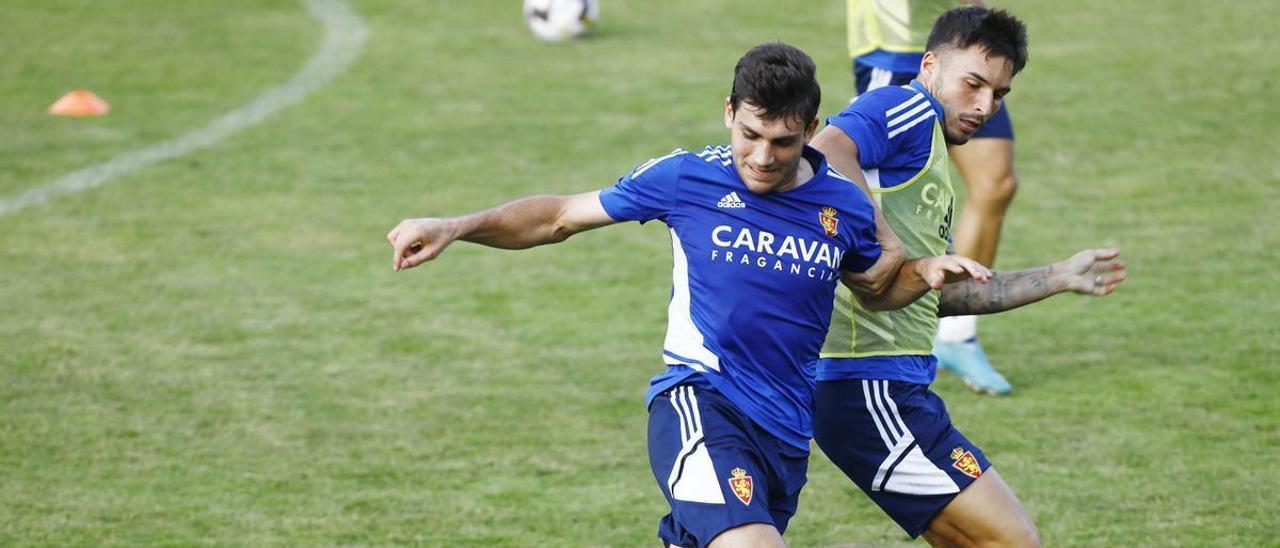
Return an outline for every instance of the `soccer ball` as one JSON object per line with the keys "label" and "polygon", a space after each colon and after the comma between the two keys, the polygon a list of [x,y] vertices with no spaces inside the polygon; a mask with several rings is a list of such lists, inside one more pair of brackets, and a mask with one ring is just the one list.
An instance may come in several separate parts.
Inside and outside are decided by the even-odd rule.
{"label": "soccer ball", "polygon": [[524,17],[529,28],[536,37],[544,41],[557,42],[576,37],[587,31],[597,21],[599,14],[598,0],[524,0],[523,9]]}

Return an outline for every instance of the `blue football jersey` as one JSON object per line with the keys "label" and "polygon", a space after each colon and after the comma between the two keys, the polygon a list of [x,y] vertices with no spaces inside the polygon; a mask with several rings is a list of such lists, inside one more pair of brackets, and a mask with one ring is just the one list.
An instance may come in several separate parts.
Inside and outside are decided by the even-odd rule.
{"label": "blue football jersey", "polygon": [[827,119],[827,123],[838,128],[858,146],[860,164],[871,188],[890,188],[912,180],[928,164],[932,151],[933,124],[935,120],[941,123],[945,116],[942,106],[916,79],[907,85],[877,88],[862,95],[838,114]]}
{"label": "blue football jersey", "polygon": [[730,147],[707,147],[699,153],[678,151],[646,162],[602,192],[599,200],[614,220],[661,221],[668,225],[673,251],[673,283],[663,355],[668,370],[652,379],[648,399],[685,380],[709,383],[763,428],[785,441],[807,451],[811,431],[813,384],[812,362],[817,358],[831,315],[834,291],[842,270],[862,272],[877,260],[881,251],[875,236],[873,205],[854,183],[828,166],[820,152],[806,146],[803,155],[816,175],[800,186],[781,193],[756,194],[747,189],[733,165]]}
{"label": "blue football jersey", "polygon": [[[862,95],[838,114],[826,121],[843,132],[857,145],[862,172],[873,193],[910,184],[923,176],[922,172],[936,159],[946,163],[947,149],[934,150],[934,124],[943,122],[945,114],[941,105],[916,79],[908,85],[877,88]],[[921,353],[880,354],[857,357],[824,357],[816,363],[819,380],[829,380],[852,378],[902,381],[919,384],[930,384],[936,376],[937,359],[926,350]],[[886,208],[885,216],[901,238],[916,236],[903,231],[903,219],[895,218],[903,212]]]}

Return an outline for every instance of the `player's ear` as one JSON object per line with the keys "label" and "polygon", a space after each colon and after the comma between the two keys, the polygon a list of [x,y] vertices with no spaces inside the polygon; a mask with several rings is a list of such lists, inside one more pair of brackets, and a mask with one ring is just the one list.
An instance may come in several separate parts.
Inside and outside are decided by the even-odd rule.
{"label": "player's ear", "polygon": [[806,144],[815,136],[819,123],[818,117],[814,117],[809,123],[805,130],[804,135],[804,140]]}
{"label": "player's ear", "polygon": [[922,82],[929,82],[933,80],[934,76],[940,65],[940,59],[938,55],[934,50],[926,51],[921,61],[921,65],[918,74],[918,79]]}
{"label": "player's ear", "polygon": [[725,102],[724,123],[726,128],[732,129],[734,117],[734,111],[731,97],[726,97]]}

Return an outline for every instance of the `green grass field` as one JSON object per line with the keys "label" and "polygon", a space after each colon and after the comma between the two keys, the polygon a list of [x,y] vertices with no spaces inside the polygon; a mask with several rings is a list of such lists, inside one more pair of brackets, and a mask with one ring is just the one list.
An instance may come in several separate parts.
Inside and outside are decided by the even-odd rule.
{"label": "green grass field", "polygon": [[[646,462],[643,391],[660,362],[671,257],[663,226],[626,225],[579,236],[563,245],[509,254],[460,243],[428,267],[395,275],[383,235],[403,217],[461,213],[531,193],[566,193],[603,187],[650,156],[727,140],[719,115],[735,59],[755,43],[781,38],[815,57],[830,115],[853,93],[843,49],[843,2],[604,1],[599,32],[574,44],[543,45],[528,37],[515,1],[349,0],[370,31],[359,61],[325,87],[260,124],[206,148],[123,175],[106,185],[0,217],[0,546],[293,545],[651,546],[664,503]],[[1029,23],[1032,58],[1009,101],[1018,127],[1020,192],[1008,220],[998,266],[1009,270],[1056,260],[1084,247],[1117,243],[1130,263],[1128,282],[1108,300],[1065,296],[982,323],[987,349],[1018,389],[1011,398],[972,396],[947,374],[935,384],[961,428],[983,447],[1025,503],[1049,546],[1273,546],[1280,517],[1280,307],[1275,299],[1280,263],[1280,111],[1279,2],[1260,0],[1226,2],[999,1]],[[0,199],[42,185],[80,168],[187,133],[290,78],[316,49],[325,31],[301,5],[287,0],[172,1],[6,0],[0,4]],[[809,483],[787,537],[794,546],[887,546],[907,543],[906,537],[815,450]],[[59,95],[73,88],[91,88],[114,106],[104,118],[64,120],[43,112]]]}

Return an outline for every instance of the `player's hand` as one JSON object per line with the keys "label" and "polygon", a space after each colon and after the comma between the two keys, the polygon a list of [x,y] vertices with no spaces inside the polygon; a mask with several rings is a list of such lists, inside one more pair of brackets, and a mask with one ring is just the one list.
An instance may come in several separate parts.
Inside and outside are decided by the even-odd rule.
{"label": "player's hand", "polygon": [[404,219],[386,235],[393,248],[393,269],[398,271],[414,267],[436,258],[456,237],[454,224],[447,219],[432,218]]}
{"label": "player's hand", "polygon": [[1126,279],[1126,263],[1119,259],[1119,249],[1113,248],[1083,250],[1055,266],[1055,270],[1065,277],[1066,288],[1077,293],[1098,296],[1104,296],[1113,293],[1118,285]]}
{"label": "player's hand", "polygon": [[919,276],[933,289],[940,289],[944,283],[950,283],[970,278],[980,283],[985,283],[991,276],[991,271],[973,259],[957,255],[940,255],[918,260],[914,265]]}

